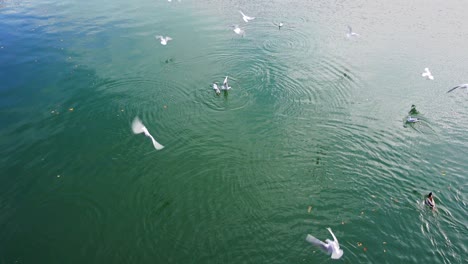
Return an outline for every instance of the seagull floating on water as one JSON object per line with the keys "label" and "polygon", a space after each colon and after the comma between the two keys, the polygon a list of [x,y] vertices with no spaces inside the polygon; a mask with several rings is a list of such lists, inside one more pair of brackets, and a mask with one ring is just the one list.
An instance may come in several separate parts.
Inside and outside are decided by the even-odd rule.
{"label": "seagull floating on water", "polygon": [[242,35],[244,35],[244,30],[243,30],[237,25],[233,25],[234,27],[233,31],[237,34]]}
{"label": "seagull floating on water", "polygon": [[142,133],[146,134],[144,135],[151,138],[153,145],[154,146],[156,150],[160,150],[165,147],[163,146],[156,141],[146,128],[138,117],[135,117],[135,118],[132,123],[132,130],[134,134],[138,134]]}
{"label": "seagull floating on water", "polygon": [[352,29],[349,25],[348,28],[348,33],[345,35],[349,38],[356,36],[356,37],[360,35],[359,34],[352,31]]}
{"label": "seagull floating on water", "polygon": [[285,25],[284,24],[283,22],[278,22],[280,23],[273,23],[277,26],[278,26],[279,29],[281,29],[281,27]]}
{"label": "seagull floating on water", "polygon": [[246,22],[250,22],[248,21],[255,19],[255,17],[250,17],[246,15],[241,11],[239,11],[242,16],[243,16],[243,20]]}
{"label": "seagull floating on water", "polygon": [[157,35],[159,36],[155,36],[156,39],[160,39],[161,40],[161,44],[163,45],[167,45],[167,42],[170,40],[172,40],[172,38],[168,36],[164,37],[162,36]]}
{"label": "seagull floating on water", "polygon": [[426,79],[434,80],[434,78],[432,74],[431,73],[428,68],[425,68],[423,74],[422,72],[422,76],[428,78]]}
{"label": "seagull floating on water", "polygon": [[464,84],[461,84],[454,87],[448,91],[447,92],[447,93],[451,92],[456,89],[458,88],[463,89],[467,89],[468,87],[468,83]]}
{"label": "seagull floating on water", "polygon": [[420,121],[420,119],[413,117],[409,116],[407,119],[407,122],[410,123],[415,123]]}
{"label": "seagull floating on water", "polygon": [[309,234],[307,235],[306,240],[306,241],[319,248],[323,251],[328,254],[331,254],[331,258],[334,259],[340,259],[343,254],[343,250],[340,249],[339,243],[335,236],[329,227],[327,229],[331,234],[334,240],[335,241],[332,241],[328,239],[325,240],[326,243],[323,242]]}
{"label": "seagull floating on water", "polygon": [[215,81],[212,85],[213,88],[216,94],[219,95],[220,93],[219,87],[218,86],[216,82]]}
{"label": "seagull floating on water", "polygon": [[223,80],[223,84],[221,88],[221,89],[226,91],[231,89],[231,88],[228,84],[228,76],[226,76],[224,82]]}

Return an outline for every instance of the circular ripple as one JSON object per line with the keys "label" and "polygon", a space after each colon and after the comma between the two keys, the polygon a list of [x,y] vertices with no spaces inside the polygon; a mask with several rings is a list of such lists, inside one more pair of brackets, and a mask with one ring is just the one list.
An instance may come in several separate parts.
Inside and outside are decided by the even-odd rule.
{"label": "circular ripple", "polygon": [[[274,31],[268,30],[268,34],[260,38],[265,40],[261,43],[261,48],[266,54],[277,55],[288,53],[288,56],[292,54],[304,56],[310,53],[313,48],[311,40],[310,41],[311,36],[305,33],[294,28],[289,27],[285,27],[280,30]],[[268,28],[272,28],[272,25],[268,25]],[[299,54],[295,52],[300,52]]]}
{"label": "circular ripple", "polygon": [[[194,90],[194,98],[196,103],[201,104],[213,110],[218,111],[223,111],[238,110],[243,108],[252,103],[252,98],[249,91],[245,88],[238,81],[236,77],[229,77],[229,85],[233,88],[228,91],[221,91],[221,95],[216,95],[212,88],[211,83],[204,88],[202,87]],[[223,77],[219,76],[217,81],[219,86],[222,85]],[[215,77],[212,77],[211,80],[215,80]]]}

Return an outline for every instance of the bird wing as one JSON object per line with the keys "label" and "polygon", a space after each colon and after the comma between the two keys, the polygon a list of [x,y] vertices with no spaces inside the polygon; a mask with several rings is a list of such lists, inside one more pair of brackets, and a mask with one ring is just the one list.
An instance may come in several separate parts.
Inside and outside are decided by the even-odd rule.
{"label": "bird wing", "polygon": [[306,241],[319,248],[323,251],[327,253],[328,253],[328,244],[325,243],[320,240],[309,234],[308,234],[306,238]]}
{"label": "bird wing", "polygon": [[160,150],[165,147],[163,146],[156,141],[152,136],[152,135],[148,133],[147,137],[148,135],[151,138],[153,145],[154,146],[156,150]]}
{"label": "bird wing", "polygon": [[339,243],[337,239],[331,229],[332,228],[327,228],[327,229],[330,233],[335,241],[331,242],[332,252],[331,258],[334,259],[340,259],[343,254],[343,250],[340,249]]}
{"label": "bird wing", "polygon": [[335,243],[336,243],[336,244],[339,249],[339,243],[337,239],[331,229],[332,228],[327,228],[327,229],[331,234],[333,238]]}
{"label": "bird wing", "polygon": [[449,93],[456,89],[460,87],[460,85],[456,86],[452,88],[448,91],[446,92]]}
{"label": "bird wing", "polygon": [[163,39],[163,36],[158,35],[154,37],[157,39]]}
{"label": "bird wing", "polygon": [[246,17],[246,15],[240,10],[239,9],[240,14],[244,17]]}
{"label": "bird wing", "polygon": [[348,24],[347,28],[348,26],[348,30],[350,34],[352,33],[352,29]]}
{"label": "bird wing", "polygon": [[172,40],[172,38],[168,36],[166,37],[166,41]]}
{"label": "bird wing", "polygon": [[159,150],[163,148],[163,146],[157,142],[156,141],[149,132],[138,117],[135,117],[135,118],[132,123],[132,130],[134,134],[144,133],[145,135],[146,136],[151,138],[153,145],[157,150]]}
{"label": "bird wing", "polygon": [[146,127],[143,127],[143,131],[145,135],[145,136],[149,137],[152,141],[153,145],[155,148],[155,149],[159,150],[165,147],[163,146],[157,142],[149,132]]}

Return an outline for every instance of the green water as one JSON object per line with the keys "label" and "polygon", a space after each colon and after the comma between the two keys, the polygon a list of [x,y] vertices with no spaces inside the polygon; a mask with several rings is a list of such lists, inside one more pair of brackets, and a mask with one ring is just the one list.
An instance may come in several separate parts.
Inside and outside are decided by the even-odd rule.
{"label": "green water", "polygon": [[[345,252],[339,263],[465,263],[468,250],[467,192],[468,146],[467,90],[445,91],[468,80],[466,43],[468,28],[465,18],[466,1],[324,1],[158,1],[0,1],[0,263],[313,263],[336,262],[304,241],[308,232],[320,239],[331,238],[326,229],[331,227]],[[131,122],[137,115],[164,149],[156,152],[148,138],[131,133]],[[221,82],[228,74],[232,90],[217,97],[210,86],[213,81]],[[422,121],[411,126],[404,123],[412,104],[416,105]],[[433,191],[438,209],[434,212],[420,204],[429,192]],[[153,36],[158,34],[174,38],[164,47]],[[359,38],[346,39],[347,24],[360,34]],[[436,78],[432,82],[420,76],[426,66]],[[234,34],[231,24],[239,24],[245,31],[245,37]],[[257,18],[245,24],[239,10]],[[280,29],[274,24],[282,21],[286,24]]]}

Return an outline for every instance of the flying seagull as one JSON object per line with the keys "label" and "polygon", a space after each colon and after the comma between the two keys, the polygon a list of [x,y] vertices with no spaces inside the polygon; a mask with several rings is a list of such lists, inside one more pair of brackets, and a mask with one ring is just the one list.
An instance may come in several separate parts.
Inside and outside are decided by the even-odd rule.
{"label": "flying seagull", "polygon": [[160,39],[161,40],[161,44],[163,45],[167,45],[167,42],[170,40],[172,40],[172,38],[167,36],[166,37],[160,36],[155,36],[156,39]]}
{"label": "flying seagull", "polygon": [[348,28],[348,33],[345,35],[349,38],[356,36],[359,36],[359,34],[352,31],[352,29],[349,25]]}
{"label": "flying seagull", "polygon": [[248,21],[255,19],[255,17],[250,17],[246,15],[241,11],[239,11],[242,16],[243,16],[243,20],[246,22],[250,22]]}
{"label": "flying seagull", "polygon": [[456,89],[458,88],[463,89],[464,89],[468,88],[468,83],[464,84],[461,84],[454,87],[448,91],[447,92],[447,93],[451,92]]}
{"label": "flying seagull", "polygon": [[323,242],[309,234],[307,235],[306,240],[306,241],[319,248],[323,251],[328,254],[331,254],[331,258],[334,259],[340,259],[343,254],[343,250],[340,249],[338,241],[335,236],[331,230],[331,228],[327,228],[327,229],[331,234],[334,240],[335,241],[332,241],[328,239],[325,240],[326,243]]}
{"label": "flying seagull", "polygon": [[142,133],[146,134],[144,135],[151,138],[153,145],[154,146],[156,150],[160,150],[165,147],[163,146],[156,141],[148,131],[147,128],[146,128],[138,117],[135,117],[135,118],[132,123],[132,130],[134,134],[138,134]]}
{"label": "flying seagull", "polygon": [[426,79],[434,80],[434,78],[432,74],[431,73],[428,68],[425,68],[423,74],[422,72],[422,76],[428,78]]}

